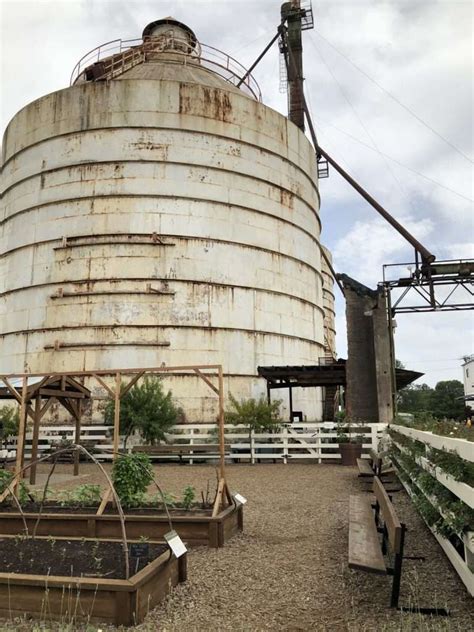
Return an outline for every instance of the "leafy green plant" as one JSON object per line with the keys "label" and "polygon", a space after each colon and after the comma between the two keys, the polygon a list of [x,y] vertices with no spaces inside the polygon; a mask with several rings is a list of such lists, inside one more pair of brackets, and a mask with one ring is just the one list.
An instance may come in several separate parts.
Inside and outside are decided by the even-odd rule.
{"label": "leafy green plant", "polygon": [[94,506],[101,503],[101,486],[93,484],[83,484],[74,489],[72,493],[72,502],[77,505],[85,507],[89,506]]}
{"label": "leafy green plant", "polygon": [[125,455],[120,455],[113,464],[112,473],[112,480],[116,491],[123,506],[128,507],[137,506],[143,502],[148,485],[152,482],[153,477],[151,461],[147,455],[142,453],[133,453]]}
{"label": "leafy green plant", "polygon": [[[344,443],[358,443],[362,444],[364,441],[364,434],[355,434],[354,428],[355,420],[349,417],[344,414],[339,416],[337,421],[336,428],[337,440],[339,444]],[[356,429],[360,429],[358,425]]]}
{"label": "leafy green plant", "polygon": [[447,474],[451,476],[457,481],[464,482],[474,488],[474,464],[463,459],[454,451],[445,451],[432,448],[429,451],[428,457],[431,462],[442,469]]}
{"label": "leafy green plant", "polygon": [[252,430],[256,432],[277,429],[282,421],[279,414],[279,408],[282,400],[277,400],[269,403],[262,395],[258,400],[252,398],[245,400],[238,401],[231,393],[229,397],[232,409],[225,412],[225,421],[232,424],[237,425],[241,424],[247,426]]}
{"label": "leafy green plant", "polygon": [[163,490],[162,494],[159,493],[154,497],[153,502],[158,505],[166,504],[166,506],[170,507],[174,507],[177,502],[176,496]]}
{"label": "leafy green plant", "polygon": [[[26,484],[22,481],[19,482],[17,494],[18,500],[21,506],[26,504],[31,501],[29,489]],[[4,492],[12,481],[14,476],[12,472],[4,470],[0,470],[0,494]]]}
{"label": "leafy green plant", "polygon": [[[161,378],[149,376],[142,379],[140,384],[135,385],[121,398],[120,409],[120,431],[124,436],[124,450],[128,439],[135,430],[139,431],[146,442],[152,445],[159,441],[166,441],[165,433],[170,431],[177,422],[183,411],[173,403],[171,391],[164,392]],[[115,411],[115,402],[111,398],[106,405],[104,417],[106,423],[113,423]],[[120,387],[125,390],[125,383]]]}
{"label": "leafy green plant", "polygon": [[19,412],[18,407],[2,406],[4,407],[0,407],[0,440],[4,441],[10,436],[15,436],[18,430],[19,416]]}
{"label": "leafy green plant", "polygon": [[196,491],[194,487],[190,485],[189,485],[184,488],[183,493],[182,503],[183,507],[187,510],[190,510],[195,500],[196,495]]}

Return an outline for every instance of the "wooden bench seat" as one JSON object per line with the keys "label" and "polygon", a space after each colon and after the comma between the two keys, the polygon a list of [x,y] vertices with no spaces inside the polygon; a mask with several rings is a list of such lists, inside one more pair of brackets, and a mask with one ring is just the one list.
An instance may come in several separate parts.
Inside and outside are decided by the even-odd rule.
{"label": "wooden bench seat", "polygon": [[359,471],[359,477],[372,478],[375,476],[380,476],[381,471],[382,467],[382,456],[380,455],[372,449],[369,452],[369,459],[357,459],[357,464]]}
{"label": "wooden bench seat", "polygon": [[[349,567],[359,570],[382,574],[388,574],[393,576],[391,601],[391,607],[398,607],[402,567],[405,530],[405,525],[400,522],[390,499],[379,478],[375,475],[373,481],[374,505],[367,497],[351,495],[349,509]],[[386,565],[384,555],[390,551],[393,559],[393,567]]]}
{"label": "wooden bench seat", "polygon": [[379,535],[375,521],[373,509],[370,501],[367,497],[361,496],[350,496],[349,553],[349,567],[376,573],[386,574],[386,567],[379,540]]}
{"label": "wooden bench seat", "polygon": [[359,476],[362,477],[371,477],[371,479],[374,475],[374,472],[371,465],[367,459],[363,459],[359,458],[358,460],[357,458],[357,466],[359,470]]}

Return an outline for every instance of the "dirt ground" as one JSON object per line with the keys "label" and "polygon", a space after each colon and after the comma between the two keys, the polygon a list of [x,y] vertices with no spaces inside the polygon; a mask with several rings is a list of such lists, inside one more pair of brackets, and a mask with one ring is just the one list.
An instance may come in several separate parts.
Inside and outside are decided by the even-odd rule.
{"label": "dirt ground", "polygon": [[[144,623],[132,629],[149,632],[154,630],[180,632],[184,631],[333,630],[363,631],[400,630],[474,630],[474,604],[443,552],[414,509],[404,491],[394,494],[394,503],[401,519],[407,524],[405,555],[425,555],[426,561],[405,560],[402,580],[400,605],[409,605],[448,607],[452,613],[450,619],[400,613],[388,608],[392,578],[347,569],[348,532],[348,499],[350,494],[362,492],[355,468],[332,465],[264,465],[234,465],[226,468],[230,490],[243,494],[248,500],[244,513],[244,533],[218,550],[195,548],[188,555],[188,582],[176,588],[164,603],[150,613]],[[166,491],[179,495],[187,484],[193,485],[198,491],[215,482],[215,472],[212,466],[156,466],[159,482]],[[56,487],[65,488],[81,483],[102,482],[96,469],[83,465],[80,478],[65,481],[68,466],[60,466]],[[0,624],[0,630],[77,630],[81,628],[34,627],[32,623]],[[90,626],[86,629],[91,632],[98,627]],[[112,628],[98,626],[104,631]]]}

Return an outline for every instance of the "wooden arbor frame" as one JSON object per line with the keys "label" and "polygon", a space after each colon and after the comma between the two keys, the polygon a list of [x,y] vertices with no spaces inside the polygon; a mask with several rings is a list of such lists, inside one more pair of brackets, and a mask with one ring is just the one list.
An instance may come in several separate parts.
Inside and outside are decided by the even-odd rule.
{"label": "wooden arbor frame", "polygon": [[[16,480],[24,466],[26,423],[28,415],[34,422],[33,433],[32,461],[37,460],[39,428],[41,420],[53,401],[57,400],[72,414],[76,422],[75,433],[75,443],[80,444],[81,421],[82,409],[81,402],[86,398],[91,399],[91,392],[81,383],[87,378],[96,380],[114,400],[113,459],[117,459],[119,452],[120,400],[143,376],[161,374],[180,374],[184,371],[193,373],[203,380],[206,384],[218,397],[219,459],[219,482],[213,515],[217,514],[225,496],[230,504],[232,500],[226,481],[225,469],[224,402],[224,386],[222,365],[186,365],[179,366],[126,369],[114,369],[94,371],[51,373],[47,375],[31,373],[13,374],[0,374],[0,380],[6,388],[0,388],[0,398],[16,399],[20,406],[20,413],[15,471]],[[74,475],[79,474],[79,454],[76,450],[74,464]],[[36,463],[30,469],[30,482],[34,484],[36,477]],[[114,388],[105,382],[106,377],[114,377]],[[122,377],[131,377],[122,389]],[[28,381],[34,378],[39,378],[34,384],[28,385]],[[12,384],[12,380],[21,382],[21,388]],[[216,386],[211,379],[217,375],[218,382]],[[44,405],[41,401],[42,397],[48,399]],[[35,400],[34,410],[30,403]]]}
{"label": "wooden arbor frame", "polygon": [[[30,484],[36,484],[36,461],[38,457],[38,447],[40,422],[53,403],[57,401],[72,415],[75,421],[75,443],[80,443],[82,407],[83,400],[91,398],[91,393],[80,381],[67,374],[61,375],[57,374],[47,375],[25,374],[21,375],[1,375],[0,379],[4,386],[0,388],[0,399],[14,399],[20,406],[20,416],[15,473],[16,474],[24,467],[26,420],[29,415],[33,422],[33,436],[31,460],[33,464],[30,469]],[[74,475],[79,474],[79,454],[77,451],[74,455]],[[21,383],[21,388],[17,383]]]}

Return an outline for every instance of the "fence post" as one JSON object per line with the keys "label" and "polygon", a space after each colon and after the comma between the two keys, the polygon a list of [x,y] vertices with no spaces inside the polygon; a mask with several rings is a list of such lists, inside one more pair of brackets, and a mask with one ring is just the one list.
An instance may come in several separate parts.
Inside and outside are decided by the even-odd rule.
{"label": "fence post", "polygon": [[[190,428],[190,433],[191,435],[189,439],[190,446],[192,446],[194,443],[194,437],[193,439],[194,432],[194,428]],[[190,452],[189,464],[192,465],[193,465],[193,461],[192,454],[194,453]]]}
{"label": "fence post", "polygon": [[371,427],[371,446],[374,451],[374,452],[378,453],[378,424],[372,424]]}
{"label": "fence post", "polygon": [[283,427],[282,440],[283,438],[283,462],[286,466],[287,462],[288,452],[288,428],[286,424]]}
{"label": "fence post", "polygon": [[318,464],[322,463],[321,453],[322,455],[322,441],[321,432],[322,428],[319,424],[316,429],[315,435],[318,447],[317,452],[319,456],[318,460]]}
{"label": "fence post", "polygon": [[252,428],[250,431],[250,448],[251,460],[251,464],[254,464],[255,462],[255,458],[254,439],[254,432]]}

